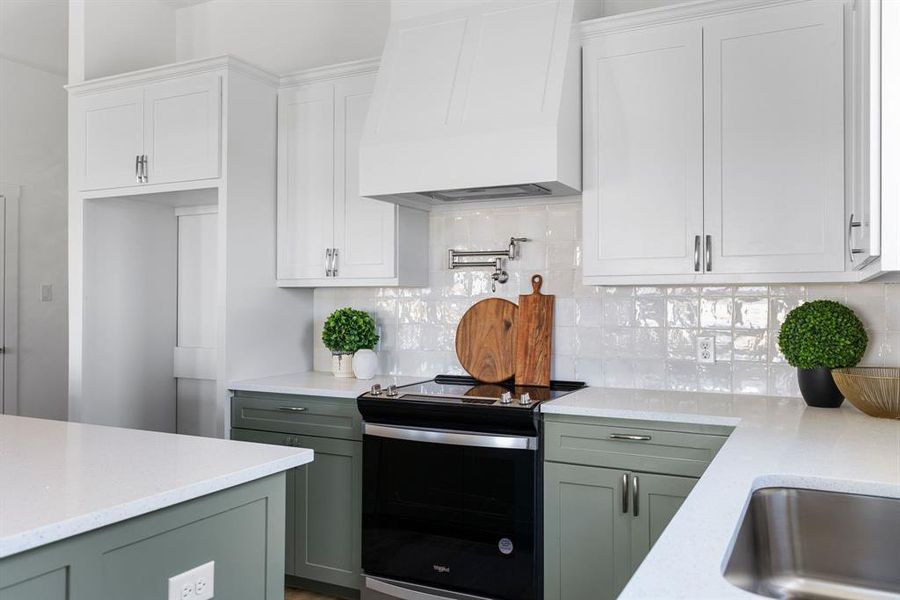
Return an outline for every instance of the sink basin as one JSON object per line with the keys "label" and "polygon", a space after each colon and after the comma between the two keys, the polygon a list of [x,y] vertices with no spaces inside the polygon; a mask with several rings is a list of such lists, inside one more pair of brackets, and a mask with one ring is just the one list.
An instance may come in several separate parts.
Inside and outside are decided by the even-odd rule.
{"label": "sink basin", "polygon": [[724,572],[726,579],[739,588],[767,597],[791,599],[883,599],[900,597],[900,499],[791,488],[765,488],[753,492]]}

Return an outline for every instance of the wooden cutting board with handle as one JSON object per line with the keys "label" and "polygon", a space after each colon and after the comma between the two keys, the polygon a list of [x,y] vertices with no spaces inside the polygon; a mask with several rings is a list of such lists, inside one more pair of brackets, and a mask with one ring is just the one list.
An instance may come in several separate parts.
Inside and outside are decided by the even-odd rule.
{"label": "wooden cutting board with handle", "polygon": [[463,316],[457,328],[456,337],[456,350],[461,366],[475,379],[487,383],[499,383],[514,377],[516,358],[515,350],[518,306],[508,300],[497,298],[490,298],[474,304]]}
{"label": "wooden cutting board with handle", "polygon": [[531,277],[533,293],[520,295],[519,300],[516,347],[515,384],[522,385],[546,387],[550,386],[552,325],[555,295],[541,294],[543,279],[541,275],[536,274]]}

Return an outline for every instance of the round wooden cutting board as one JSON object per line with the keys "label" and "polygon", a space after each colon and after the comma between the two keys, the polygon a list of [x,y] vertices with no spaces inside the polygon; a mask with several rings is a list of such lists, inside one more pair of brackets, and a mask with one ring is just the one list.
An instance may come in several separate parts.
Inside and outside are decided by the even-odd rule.
{"label": "round wooden cutting board", "polygon": [[507,380],[515,375],[516,354],[515,349],[516,341],[517,305],[510,301],[498,298],[490,298],[474,304],[463,316],[458,326],[456,336],[456,351],[461,365],[471,376],[482,382],[491,383],[499,383]]}

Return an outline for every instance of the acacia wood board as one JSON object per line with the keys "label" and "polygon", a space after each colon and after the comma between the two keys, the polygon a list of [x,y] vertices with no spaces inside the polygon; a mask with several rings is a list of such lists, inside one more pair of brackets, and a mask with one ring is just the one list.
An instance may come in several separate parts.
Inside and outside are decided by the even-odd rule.
{"label": "acacia wood board", "polygon": [[515,385],[546,387],[550,385],[552,349],[552,327],[555,295],[541,294],[543,279],[541,275],[537,274],[532,277],[532,293],[519,296],[516,350]]}
{"label": "acacia wood board", "polygon": [[457,328],[455,345],[460,364],[470,375],[479,381],[487,383],[500,383],[515,376],[516,355],[515,350],[518,306],[511,301],[499,298],[489,298],[473,305],[463,316]]}

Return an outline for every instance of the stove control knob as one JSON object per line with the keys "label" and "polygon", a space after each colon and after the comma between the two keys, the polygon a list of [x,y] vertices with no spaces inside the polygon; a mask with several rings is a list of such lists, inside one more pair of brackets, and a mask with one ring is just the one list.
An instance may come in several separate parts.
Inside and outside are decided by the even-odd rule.
{"label": "stove control knob", "polygon": [[507,404],[511,403],[512,399],[512,397],[511,392],[507,391],[501,393],[500,399],[500,403],[503,404]]}
{"label": "stove control knob", "polygon": [[520,405],[529,405],[531,402],[530,394],[528,393],[524,393],[520,395],[519,402]]}
{"label": "stove control knob", "polygon": [[397,386],[395,385],[389,385],[386,391],[386,395],[389,397],[397,397],[398,395]]}
{"label": "stove control knob", "polygon": [[378,396],[382,394],[382,387],[380,384],[376,384],[371,387],[370,394],[373,396]]}

